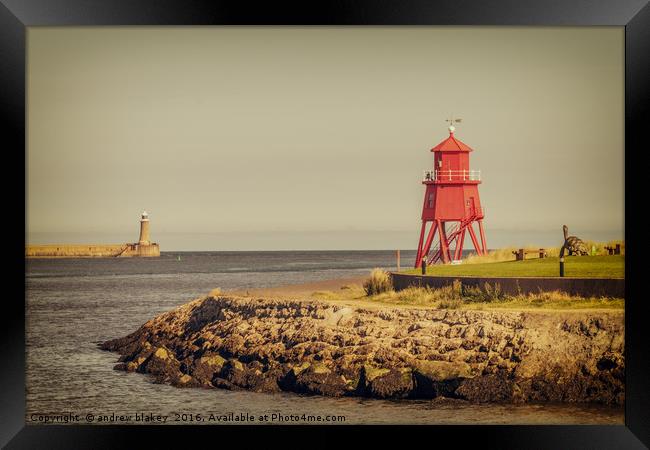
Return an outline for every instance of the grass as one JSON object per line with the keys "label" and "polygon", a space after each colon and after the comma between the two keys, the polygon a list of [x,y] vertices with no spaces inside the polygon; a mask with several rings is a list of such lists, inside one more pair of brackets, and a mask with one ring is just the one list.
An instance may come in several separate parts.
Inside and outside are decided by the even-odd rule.
{"label": "grass", "polygon": [[[549,257],[542,259],[538,258],[519,261],[486,262],[480,263],[464,263],[457,265],[435,265],[427,267],[427,275],[448,276],[504,277],[559,277],[559,257]],[[624,254],[607,256],[565,256],[565,277],[591,278],[624,278]],[[402,273],[420,274],[422,269],[409,269]]]}
{"label": "grass", "polygon": [[624,309],[624,299],[620,298],[598,297],[584,297],[572,296],[558,291],[529,294],[509,295],[502,293],[498,285],[487,283],[481,287],[467,287],[456,281],[453,285],[437,289],[413,287],[396,292],[392,290],[368,296],[362,286],[347,286],[339,291],[319,291],[312,294],[313,298],[329,300],[368,302],[384,305],[429,307],[439,309],[472,309],[477,310],[494,309],[535,310],[539,309],[552,310],[601,309]]}
{"label": "grass", "polygon": [[[526,259],[537,259],[540,246],[528,245],[523,247],[507,247],[489,251],[487,255],[480,256],[472,254],[463,260],[463,264],[478,264],[496,262],[514,261],[515,259],[513,252],[521,248],[532,252],[524,255]],[[617,244],[621,244],[621,254],[625,255],[625,242],[620,240],[615,240],[607,242],[600,242],[585,240],[585,244],[588,249],[593,252],[593,256],[607,256],[608,253],[605,247],[613,247]],[[560,247],[544,247],[548,257],[559,257]]]}
{"label": "grass", "polygon": [[222,293],[222,292],[221,288],[218,287],[211,290],[208,295],[212,297],[217,297],[221,295]]}

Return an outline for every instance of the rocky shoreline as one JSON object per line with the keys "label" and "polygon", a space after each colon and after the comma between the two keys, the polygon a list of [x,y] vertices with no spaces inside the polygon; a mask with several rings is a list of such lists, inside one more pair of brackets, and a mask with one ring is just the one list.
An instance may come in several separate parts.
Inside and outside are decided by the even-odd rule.
{"label": "rocky shoreline", "polygon": [[183,387],[245,389],[260,392],[286,391],[315,395],[387,398],[444,398],[480,402],[591,402],[621,406],[624,401],[624,320],[622,311],[503,311],[453,310],[388,306],[378,307],[347,305],[334,301],[247,298],[230,295],[218,295],[198,299],[152,319],[129,336],[100,343],[100,348],[121,353],[115,369],[152,374],[157,382]]}

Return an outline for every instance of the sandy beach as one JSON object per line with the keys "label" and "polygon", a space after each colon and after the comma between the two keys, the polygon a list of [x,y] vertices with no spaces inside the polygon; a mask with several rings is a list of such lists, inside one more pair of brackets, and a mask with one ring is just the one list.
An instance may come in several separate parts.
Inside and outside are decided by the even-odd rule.
{"label": "sandy beach", "polygon": [[291,284],[267,288],[256,288],[243,290],[239,289],[227,291],[229,293],[235,295],[254,296],[278,298],[294,297],[307,298],[311,298],[315,292],[330,291],[337,291],[346,286],[361,286],[367,276],[358,276],[356,277],[346,277],[319,281],[301,284]]}

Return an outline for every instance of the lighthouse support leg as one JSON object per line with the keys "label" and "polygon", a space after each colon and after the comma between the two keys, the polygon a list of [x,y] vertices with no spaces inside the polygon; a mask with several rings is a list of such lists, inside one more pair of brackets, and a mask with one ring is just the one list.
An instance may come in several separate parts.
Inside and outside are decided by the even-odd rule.
{"label": "lighthouse support leg", "polygon": [[481,247],[480,247],[476,236],[471,223],[470,222],[467,226],[471,239],[476,250],[478,255],[482,256],[483,253]]}
{"label": "lighthouse support leg", "polygon": [[465,233],[465,229],[463,228],[460,233],[457,239],[457,242],[455,250],[455,254],[454,259],[457,260],[461,259],[462,255],[463,241],[464,241]]}
{"label": "lighthouse support leg", "polygon": [[482,250],[484,254],[487,254],[486,242],[484,230],[482,222],[482,220],[478,220],[480,235],[482,247]]}
{"label": "lighthouse support leg", "polygon": [[421,231],[419,239],[418,248],[415,263],[415,268],[417,268],[421,266],[422,252],[423,248],[422,247],[426,226],[426,221],[422,221]]}
{"label": "lighthouse support leg", "polygon": [[443,263],[448,263],[450,259],[449,248],[449,242],[447,241],[447,237],[445,227],[445,223],[438,220],[439,233],[441,246],[440,247],[441,255]]}
{"label": "lighthouse support leg", "polygon": [[437,229],[437,223],[433,221],[420,257],[420,261],[419,263],[421,266],[421,260],[428,255],[429,251],[430,251],[430,247]]}
{"label": "lighthouse support leg", "polygon": [[[423,245],[421,245],[416,256],[415,268],[419,268],[422,264],[422,259],[426,257],[429,252],[431,244],[433,240],[435,234],[436,228],[436,223],[432,222],[431,226],[428,233],[426,240]],[[427,222],[424,220],[421,232],[421,238],[426,234],[426,226]]]}

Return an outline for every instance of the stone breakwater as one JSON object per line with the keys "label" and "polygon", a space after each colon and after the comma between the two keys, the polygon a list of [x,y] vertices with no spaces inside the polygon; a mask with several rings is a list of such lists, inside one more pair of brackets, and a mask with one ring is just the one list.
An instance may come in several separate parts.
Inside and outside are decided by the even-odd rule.
{"label": "stone breakwater", "polygon": [[624,324],[622,311],[523,312],[507,311],[445,310],[418,308],[346,306],[336,302],[262,299],[220,296],[198,299],[152,319],[131,335],[99,344],[102,349],[119,352],[121,356],[115,369],[152,374],[157,382],[183,387],[246,389],[258,392],[288,391],[316,395],[388,398],[451,398],[479,402],[593,402],[621,405],[624,401]]}
{"label": "stone breakwater", "polygon": [[87,258],[98,257],[102,258],[113,257],[156,257],[160,256],[160,249],[157,243],[146,244],[132,243],[124,244],[56,244],[30,245],[26,246],[25,253],[25,258]]}

